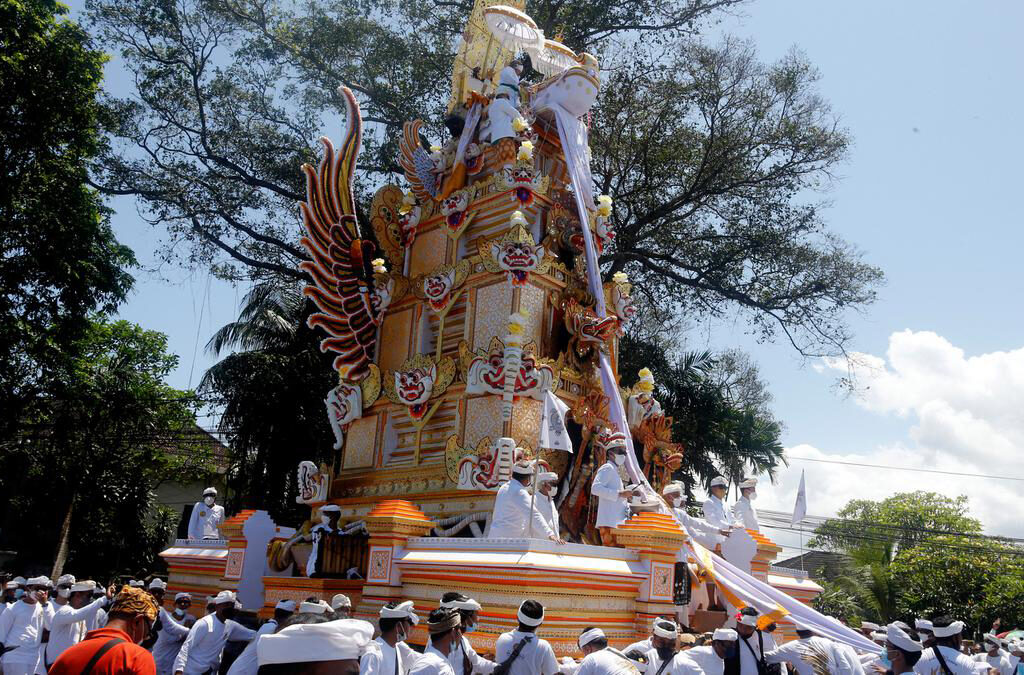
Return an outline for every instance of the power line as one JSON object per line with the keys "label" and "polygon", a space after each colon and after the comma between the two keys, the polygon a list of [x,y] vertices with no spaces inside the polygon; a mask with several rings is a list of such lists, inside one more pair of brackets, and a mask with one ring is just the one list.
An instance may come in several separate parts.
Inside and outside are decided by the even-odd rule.
{"label": "power line", "polygon": [[955,476],[960,477],[967,477],[988,479],[1017,481],[1024,482],[1024,478],[1016,477],[981,474],[928,469],[913,467],[906,467],[887,465],[882,465],[834,460],[819,459],[787,455],[785,459],[852,466],[890,470],[907,471]]}

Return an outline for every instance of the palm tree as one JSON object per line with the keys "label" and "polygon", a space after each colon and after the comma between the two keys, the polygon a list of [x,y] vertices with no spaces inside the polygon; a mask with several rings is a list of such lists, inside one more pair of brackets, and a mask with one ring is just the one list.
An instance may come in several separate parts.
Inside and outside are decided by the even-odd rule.
{"label": "palm tree", "polygon": [[259,283],[245,295],[237,319],[216,331],[207,344],[208,351],[218,355],[231,351],[205,372],[198,389],[222,406],[221,430],[229,440],[232,458],[228,481],[238,508],[266,508],[276,519],[296,517],[294,505],[295,482],[292,477],[299,460],[330,461],[333,442],[323,403],[324,394],[337,383],[331,367],[332,357],[319,351],[319,336],[305,324],[312,307],[297,285],[279,281]]}

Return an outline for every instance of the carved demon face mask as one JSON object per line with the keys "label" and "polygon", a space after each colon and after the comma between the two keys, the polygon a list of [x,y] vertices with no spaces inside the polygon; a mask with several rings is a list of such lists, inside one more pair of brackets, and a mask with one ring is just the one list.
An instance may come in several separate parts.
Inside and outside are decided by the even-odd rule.
{"label": "carved demon face mask", "polygon": [[395,373],[395,390],[400,400],[408,406],[418,406],[426,402],[430,397],[436,377],[436,366],[432,366],[428,369],[418,368],[408,371]]}

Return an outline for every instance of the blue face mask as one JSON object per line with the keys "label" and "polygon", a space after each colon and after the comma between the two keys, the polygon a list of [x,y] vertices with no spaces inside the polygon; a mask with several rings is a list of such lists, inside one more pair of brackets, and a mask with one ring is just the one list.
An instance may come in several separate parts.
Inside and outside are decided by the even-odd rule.
{"label": "blue face mask", "polygon": [[892,665],[890,660],[888,658],[886,649],[882,648],[880,652],[880,660],[881,662],[887,670],[891,669]]}
{"label": "blue face mask", "polygon": [[471,624],[467,624],[463,626],[462,631],[465,635],[474,631],[476,627],[476,626],[475,622]]}
{"label": "blue face mask", "polygon": [[16,600],[20,600],[25,594],[25,590],[20,588],[15,591],[15,598]]}

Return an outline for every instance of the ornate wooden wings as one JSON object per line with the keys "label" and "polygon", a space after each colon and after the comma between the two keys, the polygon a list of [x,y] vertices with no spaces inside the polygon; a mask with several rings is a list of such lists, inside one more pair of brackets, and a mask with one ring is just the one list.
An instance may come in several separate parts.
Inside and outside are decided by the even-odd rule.
{"label": "ornate wooden wings", "polygon": [[371,262],[375,248],[373,243],[361,237],[355,213],[352,179],[361,142],[362,125],[358,103],[349,88],[342,87],[338,90],[346,102],[347,124],[341,148],[337,154],[329,139],[322,137],[324,156],[318,171],[307,164],[302,167],[307,179],[307,201],[301,207],[306,234],[300,241],[312,259],[298,266],[314,279],[304,289],[304,294],[312,299],[321,311],[310,316],[307,322],[310,327],[321,327],[329,336],[321,341],[321,350],[338,353],[333,366],[344,380],[359,381],[367,375],[374,355],[379,317],[375,313],[371,299],[373,276]]}

